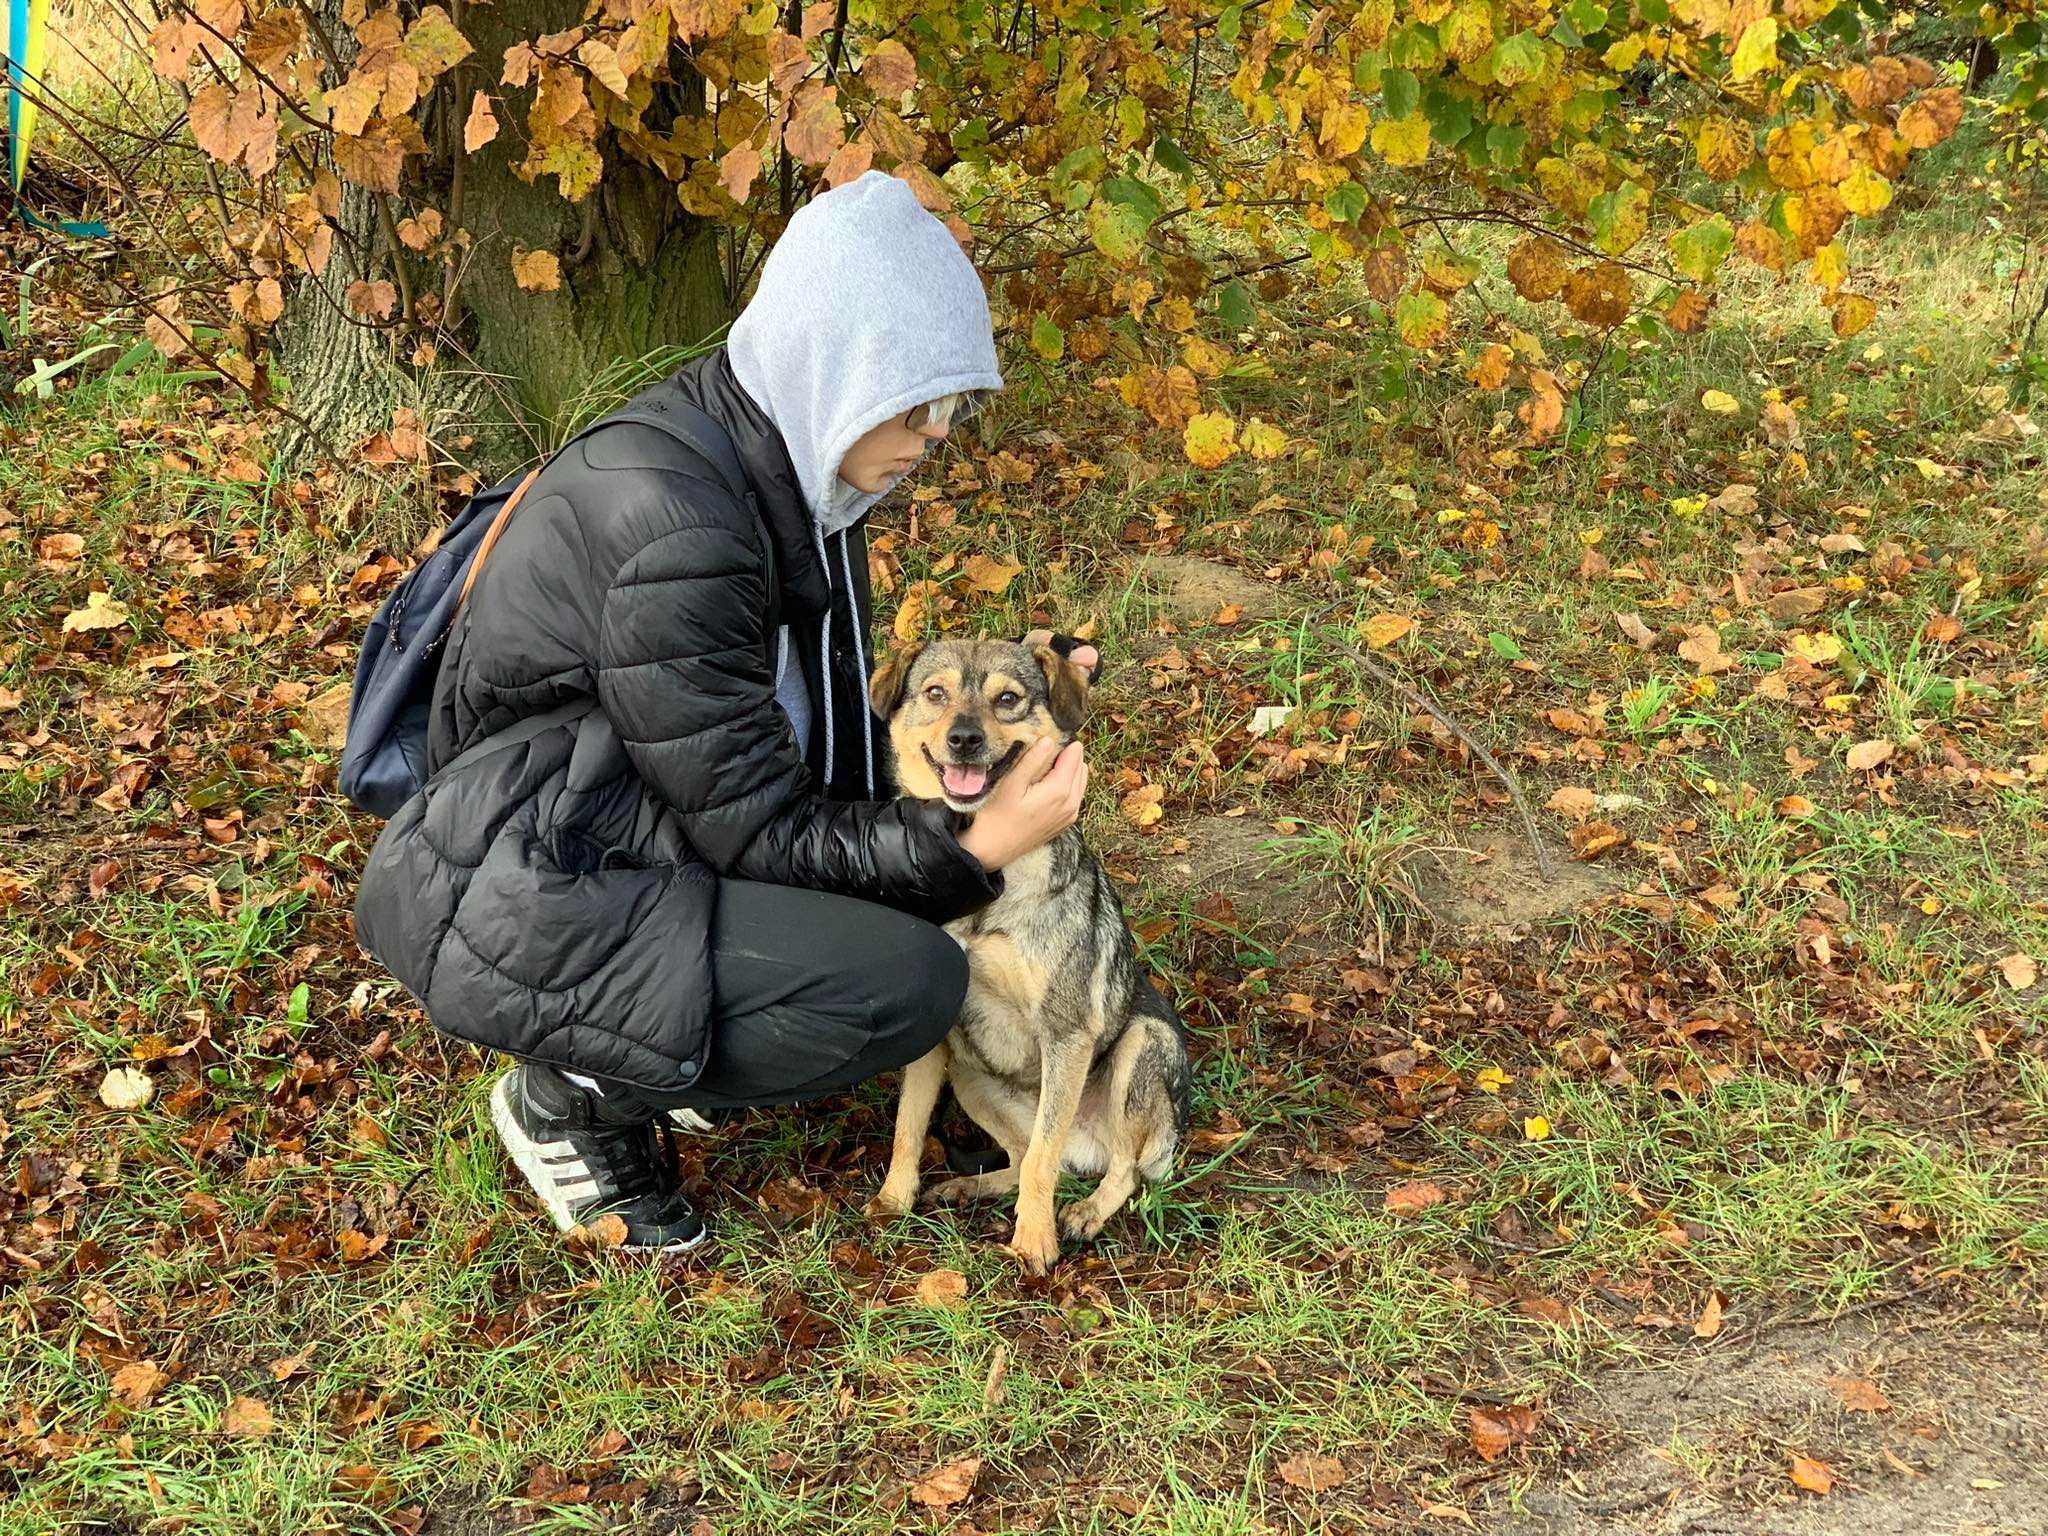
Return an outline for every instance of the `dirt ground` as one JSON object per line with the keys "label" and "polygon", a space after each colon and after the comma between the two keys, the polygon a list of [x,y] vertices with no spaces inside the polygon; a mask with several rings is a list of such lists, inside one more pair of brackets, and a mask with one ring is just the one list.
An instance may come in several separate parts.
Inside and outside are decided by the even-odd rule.
{"label": "dirt ground", "polygon": [[[1603,1371],[1556,1409],[1563,1450],[1552,1467],[1517,1489],[1498,1485],[1472,1515],[1488,1536],[2042,1536],[2048,1525],[2048,1332],[2040,1323],[1917,1314],[1900,1307],[1832,1323],[1780,1325],[1749,1334],[1735,1320],[1697,1355],[1673,1365]],[[1795,1456],[1824,1464],[1834,1483],[1824,1497],[1797,1487],[1790,1473]]]}

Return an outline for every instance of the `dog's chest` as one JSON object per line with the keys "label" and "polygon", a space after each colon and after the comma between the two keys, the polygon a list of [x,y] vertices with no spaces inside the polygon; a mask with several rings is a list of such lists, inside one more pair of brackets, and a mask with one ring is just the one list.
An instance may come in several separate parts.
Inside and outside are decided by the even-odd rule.
{"label": "dog's chest", "polygon": [[1005,869],[1005,891],[995,904],[947,929],[965,946],[971,971],[960,1030],[987,1067],[1000,1075],[1035,1079],[1039,1072],[1042,1028],[1040,1022],[1051,979],[1049,967],[1032,953],[1030,914],[1046,900],[1046,855],[1042,849]]}

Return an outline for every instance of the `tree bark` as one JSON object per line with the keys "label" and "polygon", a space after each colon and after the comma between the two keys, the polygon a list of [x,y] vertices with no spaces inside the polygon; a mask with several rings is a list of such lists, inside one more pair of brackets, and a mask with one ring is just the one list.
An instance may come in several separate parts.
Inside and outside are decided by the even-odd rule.
{"label": "tree bark", "polygon": [[[556,445],[563,426],[586,405],[593,381],[662,347],[701,340],[731,317],[714,228],[682,211],[674,187],[653,171],[616,155],[607,160],[604,179],[582,206],[563,201],[551,176],[529,184],[513,168],[527,156],[524,118],[496,83],[504,51],[511,43],[575,25],[583,12],[581,0],[501,0],[469,7],[462,21],[475,52],[443,86],[448,124],[429,124],[430,161],[409,176],[406,195],[391,201],[395,219],[432,206],[448,217],[456,157],[463,157],[461,223],[471,243],[458,260],[459,315],[428,366],[410,363],[418,335],[357,324],[344,299],[348,285],[360,275],[348,246],[370,254],[371,275],[390,276],[394,259],[373,197],[353,187],[345,191],[341,221],[348,232],[323,278],[302,284],[280,329],[280,352],[295,409],[344,448],[389,424],[394,408],[413,408],[441,448],[491,474]],[[519,289],[510,270],[515,250],[552,250],[562,259],[563,281],[555,293],[530,294]],[[482,88],[494,97],[501,130],[492,144],[465,156],[460,140],[472,94]],[[443,263],[408,257],[412,292],[443,298]],[[321,21],[346,62],[356,52],[336,0],[322,0]],[[694,79],[674,89],[672,104],[688,110],[699,95]]]}

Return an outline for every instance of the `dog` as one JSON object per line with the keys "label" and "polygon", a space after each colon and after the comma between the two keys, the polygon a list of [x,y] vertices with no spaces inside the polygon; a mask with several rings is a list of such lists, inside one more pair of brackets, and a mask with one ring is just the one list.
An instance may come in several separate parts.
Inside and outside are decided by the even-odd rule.
{"label": "dog", "polygon": [[[1075,827],[1003,869],[1004,891],[989,907],[947,926],[969,955],[970,980],[961,1018],[943,1043],[906,1069],[886,1180],[870,1209],[879,1217],[906,1213],[917,1201],[925,1136],[941,1089],[950,1082],[960,1106],[1009,1154],[1007,1169],[939,1183],[927,1197],[941,1204],[1017,1193],[1014,1252],[1027,1271],[1042,1276],[1058,1259],[1061,1236],[1088,1241],[1121,1209],[1142,1180],[1155,1182],[1167,1172],[1189,1119],[1190,1071],[1186,1036],[1174,1009],[1149,980],[1110,880]],[[870,679],[871,703],[888,728],[900,793],[971,814],[1033,743],[1071,741],[1088,713],[1090,682],[1086,671],[1047,646],[988,640],[945,640],[896,650]],[[1061,1172],[1100,1179],[1092,1194],[1054,1216],[1054,1190]]]}

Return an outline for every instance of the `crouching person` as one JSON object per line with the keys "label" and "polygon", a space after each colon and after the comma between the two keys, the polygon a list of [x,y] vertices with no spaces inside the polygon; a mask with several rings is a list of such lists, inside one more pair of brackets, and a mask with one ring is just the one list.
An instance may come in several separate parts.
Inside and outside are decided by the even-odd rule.
{"label": "crouching person", "polygon": [[[871,615],[864,528],[868,512],[1000,380],[984,290],[965,255],[901,182],[874,172],[815,200],[793,219],[724,348],[691,363],[561,452],[528,487],[464,598],[433,688],[427,785],[392,817],[365,870],[356,909],[358,935],[450,1034],[519,1058],[492,1090],[493,1122],[512,1159],[560,1229],[617,1213],[633,1249],[669,1252],[695,1246],[706,1226],[678,1188],[665,1133],[713,1111],[814,1100],[921,1057],[947,1034],[966,989],[963,953],[938,927],[990,902],[1008,865],[1074,822],[1086,776],[1077,746],[1019,766],[972,818],[893,795],[865,688]],[[719,451],[704,453],[661,425],[665,411],[716,424]]]}

